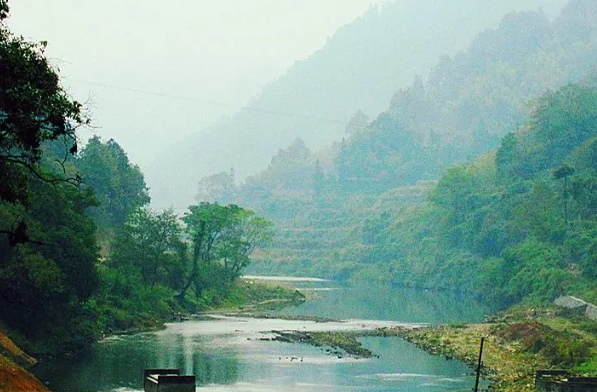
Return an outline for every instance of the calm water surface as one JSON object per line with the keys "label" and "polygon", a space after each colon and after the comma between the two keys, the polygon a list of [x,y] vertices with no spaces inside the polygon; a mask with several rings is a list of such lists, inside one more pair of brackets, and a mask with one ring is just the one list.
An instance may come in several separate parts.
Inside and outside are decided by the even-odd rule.
{"label": "calm water surface", "polygon": [[296,283],[313,290],[313,299],[296,308],[286,309],[280,313],[327,317],[351,321],[338,323],[321,323],[280,320],[259,320],[243,318],[221,318],[210,321],[198,321],[169,324],[165,330],[153,333],[113,337],[99,344],[88,356],[58,363],[48,363],[36,369],[36,374],[55,392],[123,392],[142,391],[142,369],[156,367],[181,368],[185,373],[197,375],[197,391],[267,392],[272,391],[311,392],[328,391],[333,392],[356,391],[361,392],[432,391],[470,391],[474,383],[472,371],[461,363],[429,355],[397,338],[361,338],[361,342],[380,357],[371,359],[338,358],[312,346],[260,340],[272,336],[264,332],[274,330],[350,330],[405,323],[479,322],[487,310],[471,301],[445,294],[363,286],[336,287],[333,283],[301,281]]}

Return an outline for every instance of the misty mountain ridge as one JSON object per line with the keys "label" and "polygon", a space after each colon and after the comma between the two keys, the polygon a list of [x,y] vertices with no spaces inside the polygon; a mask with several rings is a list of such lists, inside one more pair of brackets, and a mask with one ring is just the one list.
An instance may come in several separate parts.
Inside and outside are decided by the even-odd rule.
{"label": "misty mountain ridge", "polygon": [[393,97],[388,113],[400,122],[403,127],[426,140],[427,145],[433,137],[439,137],[441,142],[460,146],[477,144],[477,149],[462,152],[473,156],[494,148],[502,135],[513,130],[527,119],[529,103],[551,89],[558,88],[568,83],[583,81],[597,64],[597,46],[594,39],[597,29],[597,3],[585,0],[572,0],[552,23],[541,13],[531,11],[507,14],[497,28],[483,31],[475,38],[469,48],[453,57],[444,56],[431,72],[427,84],[417,78],[410,87],[401,90]]}
{"label": "misty mountain ridge", "polygon": [[491,2],[463,1],[456,6],[447,0],[429,1],[402,1],[371,9],[362,17],[338,30],[325,46],[308,59],[298,62],[279,78],[263,88],[262,92],[248,103],[248,107],[260,110],[244,109],[166,151],[146,172],[155,206],[164,207],[171,205],[183,208],[194,200],[198,179],[204,176],[233,167],[240,179],[266,167],[273,155],[280,149],[299,137],[314,149],[338,140],[343,136],[346,123],[358,109],[370,116],[375,116],[386,108],[397,90],[409,85],[417,74],[426,77],[442,55],[457,53],[467,47],[478,32],[496,25],[504,14],[512,10],[538,9],[548,5],[552,13],[564,5],[565,0],[542,1],[536,0]]}
{"label": "misty mountain ridge", "polygon": [[[473,260],[474,267],[491,265],[481,258],[503,256],[504,248],[530,239],[528,249],[538,249],[535,240],[554,242],[556,250],[561,248],[563,221],[575,220],[567,246],[581,248],[571,254],[583,254],[585,244],[575,243],[582,220],[596,211],[594,201],[597,91],[589,89],[597,83],[597,1],[572,0],[552,23],[539,12],[508,13],[497,28],[482,32],[463,53],[442,59],[425,83],[420,77],[396,94],[388,110],[370,121],[361,114],[354,117],[349,132],[336,149],[332,166],[325,173],[317,154],[310,154],[299,141],[278,153],[267,169],[245,181],[237,190],[235,201],[259,212],[275,223],[278,234],[272,246],[260,253],[251,273],[314,275],[334,279],[364,279],[368,281],[392,279],[393,283],[445,288],[466,287],[487,270],[463,275],[459,266]],[[555,258],[587,267],[587,274],[594,274],[594,258],[574,260],[566,255]],[[554,283],[543,295],[548,298],[564,286]],[[575,202],[576,213],[568,213],[566,197]],[[507,301],[522,294],[514,292],[502,297]],[[526,236],[530,227],[543,237]],[[269,192],[255,194],[260,185]],[[543,272],[543,257],[537,266]],[[594,222],[584,226],[593,231]],[[576,197],[565,196],[576,191]]]}
{"label": "misty mountain ridge", "polygon": [[400,186],[413,185],[418,181],[436,179],[450,166],[475,159],[480,155],[497,148],[503,135],[517,130],[528,118],[536,100],[552,89],[557,89],[570,83],[585,82],[597,64],[597,41],[593,38],[597,32],[597,3],[584,0],[572,0],[563,10],[560,16],[551,23],[541,12],[529,11],[508,13],[496,29],[485,30],[474,39],[469,49],[453,57],[445,56],[432,71],[426,84],[419,76],[410,87],[400,90],[393,98],[389,109],[362,130],[347,137],[338,153],[336,172],[339,185],[350,192],[383,192]]}
{"label": "misty mountain ridge", "polygon": [[[536,101],[551,89],[557,89],[569,83],[594,84],[597,67],[597,41],[591,38],[597,31],[597,21],[592,17],[596,4],[576,0],[569,3],[558,18],[551,22],[539,11],[512,12],[506,15],[497,28],[485,30],[474,39],[468,49],[452,57],[444,56],[431,73],[428,82],[417,76],[411,85],[395,94],[388,109],[372,120],[359,111],[350,121],[342,141],[322,150],[311,152],[300,138],[285,149],[280,149],[266,169],[245,179],[236,191],[237,198],[228,197],[235,193],[228,190],[223,198],[211,184],[221,182],[215,177],[201,183],[203,200],[241,203],[275,220],[281,210],[270,216],[273,205],[278,211],[280,203],[288,205],[287,198],[308,204],[322,198],[322,194],[331,192],[346,199],[361,194],[377,195],[403,186],[413,186],[423,180],[436,180],[451,166],[472,160],[497,148],[503,135],[515,131],[526,122],[536,106]],[[268,198],[252,191],[267,188]],[[571,24],[570,20],[578,33],[560,26]]]}

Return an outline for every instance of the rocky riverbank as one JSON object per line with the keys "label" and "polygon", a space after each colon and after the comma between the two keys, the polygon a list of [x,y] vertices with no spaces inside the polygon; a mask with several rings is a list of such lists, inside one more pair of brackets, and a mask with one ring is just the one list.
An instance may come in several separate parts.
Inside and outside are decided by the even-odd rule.
{"label": "rocky riverbank", "polygon": [[291,343],[302,343],[311,345],[316,347],[320,347],[329,354],[342,358],[345,356],[351,356],[357,358],[369,358],[377,356],[373,352],[362,346],[357,337],[362,336],[364,332],[322,332],[284,331],[275,332],[274,338],[263,338],[263,340],[281,341]]}
{"label": "rocky riverbank", "polygon": [[594,375],[597,371],[597,324],[570,312],[553,307],[538,309],[516,308],[492,317],[482,324],[439,326],[410,329],[398,328],[391,329],[386,333],[399,336],[430,353],[464,361],[474,368],[476,367],[481,338],[485,337],[483,357],[482,377],[491,382],[491,390],[509,392],[527,392],[534,391],[534,379],[536,371],[540,369],[565,369],[581,375]]}
{"label": "rocky riverbank", "polygon": [[530,392],[535,390],[534,380],[536,371],[542,369],[564,369],[578,375],[597,375],[597,323],[565,309],[553,307],[528,309],[517,308],[495,315],[480,324],[394,327],[344,332],[331,332],[275,331],[274,337],[268,339],[296,343],[309,344],[326,350],[329,354],[340,357],[349,356],[360,358],[376,357],[375,353],[362,346],[357,338],[367,336],[398,336],[432,354],[444,356],[448,359],[460,360],[470,365],[472,370],[476,369],[480,346],[481,338],[485,337],[481,376],[489,382],[491,391],[512,392]]}

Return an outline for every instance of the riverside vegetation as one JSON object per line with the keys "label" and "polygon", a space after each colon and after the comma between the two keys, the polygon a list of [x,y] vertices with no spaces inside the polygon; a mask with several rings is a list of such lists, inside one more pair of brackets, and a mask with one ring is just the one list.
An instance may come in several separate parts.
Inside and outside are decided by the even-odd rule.
{"label": "riverside vegetation", "polygon": [[[571,0],[553,23],[537,12],[511,14],[495,29],[481,33],[466,52],[440,61],[425,82],[421,76],[394,96],[388,109],[372,121],[358,112],[349,123],[344,140],[313,154],[300,138],[276,155],[267,169],[237,185],[232,170],[200,180],[201,202],[191,206],[181,219],[171,210],[156,212],[148,208],[149,196],[143,174],[116,141],[95,137],[80,148],[76,129],[89,123],[82,105],[69,97],[60,85],[59,75],[47,62],[44,43],[32,43],[13,35],[6,26],[7,1],[0,2],[0,253],[0,326],[19,344],[34,354],[51,356],[76,353],[89,347],[104,333],[157,327],[175,314],[243,304],[247,298],[268,301],[262,289],[239,284],[239,277],[252,260],[254,271],[317,275],[339,280],[361,280],[469,293],[500,309],[521,303],[530,306],[547,304],[560,294],[576,295],[594,303],[597,298],[597,78],[597,3],[592,0]],[[468,343],[457,339],[479,332],[504,341],[522,341],[522,358],[534,350],[545,366],[571,366],[580,371],[594,372],[594,346],[551,344],[577,338],[589,343],[595,334],[590,324],[577,323],[570,334],[558,327],[569,322],[555,313],[540,313],[538,320],[475,327],[416,330],[410,339],[429,342],[454,356]],[[14,369],[15,364],[1,357],[2,368]],[[514,344],[508,358],[519,358]],[[515,377],[522,389],[527,379]],[[319,337],[333,346],[337,340]]]}
{"label": "riverside vegetation", "polygon": [[[171,210],[156,212],[147,207],[150,200],[143,175],[116,141],[93,137],[81,148],[77,130],[91,123],[83,107],[62,89],[57,72],[49,63],[45,53],[46,43],[33,43],[11,33],[6,24],[9,9],[6,0],[0,1],[0,186],[0,327],[19,345],[35,355],[48,357],[79,353],[88,348],[103,335],[116,332],[157,328],[176,314],[278,299],[301,300],[296,292],[238,283],[254,249],[268,242],[272,235],[272,223],[235,204],[200,203],[192,205],[181,219]],[[0,372],[25,380],[26,372],[19,367],[31,365],[30,361],[23,362],[15,347],[2,332]],[[3,376],[1,390],[46,390],[42,387],[5,381]]]}
{"label": "riverside vegetation", "polygon": [[391,331],[431,353],[465,361],[470,364],[472,369],[476,368],[481,337],[486,339],[484,348],[482,374],[484,378],[490,381],[492,390],[510,392],[535,390],[535,372],[541,369],[567,369],[579,375],[593,375],[597,373],[597,338],[595,322],[587,320],[572,312],[554,307],[516,307],[491,317],[484,324],[443,326]]}

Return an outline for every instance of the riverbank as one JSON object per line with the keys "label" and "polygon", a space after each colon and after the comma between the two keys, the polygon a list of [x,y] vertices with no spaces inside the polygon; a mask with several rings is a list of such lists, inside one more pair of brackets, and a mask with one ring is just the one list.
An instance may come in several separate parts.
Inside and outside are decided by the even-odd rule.
{"label": "riverbank", "polygon": [[26,369],[36,363],[36,360],[22,351],[19,347],[15,345],[13,341],[0,329],[0,392],[49,392],[49,390],[30,373]]}
{"label": "riverbank", "polygon": [[462,361],[471,366],[471,372],[476,369],[480,346],[481,338],[485,338],[481,375],[483,379],[489,381],[492,391],[505,392],[530,392],[535,390],[535,374],[538,369],[566,369],[577,375],[594,376],[597,372],[597,323],[586,319],[576,313],[556,307],[534,308],[530,309],[518,307],[498,314],[487,319],[485,323],[431,326],[417,326],[380,328],[370,331],[332,332],[307,333],[300,331],[277,332],[273,340],[307,344],[319,347],[328,347],[327,352],[332,355],[362,358],[374,357],[375,353],[363,348],[358,337],[371,336],[385,337],[398,336],[433,355],[440,355],[450,359]]}
{"label": "riverbank", "polygon": [[437,326],[410,329],[396,328],[386,332],[399,336],[430,353],[466,362],[472,369],[476,368],[481,338],[485,336],[482,376],[491,383],[491,389],[495,391],[512,392],[530,392],[535,390],[534,380],[536,371],[542,369],[565,369],[580,375],[593,375],[597,373],[597,323],[587,320],[572,312],[553,307],[544,308],[515,308],[491,317],[481,324]]}
{"label": "riverbank", "polygon": [[297,290],[270,282],[256,282],[240,279],[235,285],[229,296],[216,306],[200,306],[192,300],[183,304],[177,303],[171,297],[164,302],[171,305],[168,310],[160,313],[144,314],[129,316],[127,324],[123,327],[119,325],[109,328],[100,335],[100,340],[111,336],[156,331],[165,328],[165,323],[200,319],[205,314],[235,314],[244,313],[248,314],[265,312],[297,305],[305,301],[306,297]]}

